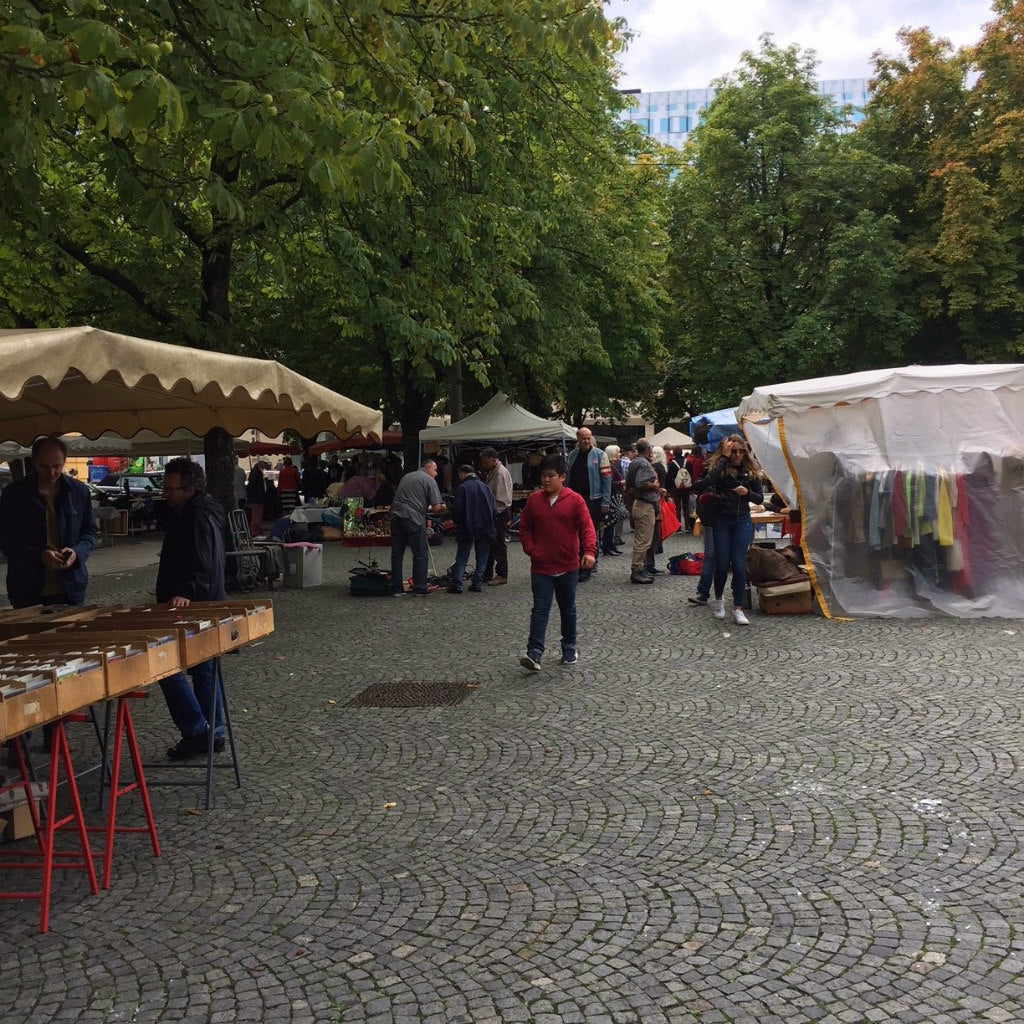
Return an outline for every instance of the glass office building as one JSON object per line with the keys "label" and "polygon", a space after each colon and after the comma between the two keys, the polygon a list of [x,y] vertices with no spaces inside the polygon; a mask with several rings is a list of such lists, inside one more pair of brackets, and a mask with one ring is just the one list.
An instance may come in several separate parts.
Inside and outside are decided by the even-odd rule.
{"label": "glass office building", "polygon": [[[624,94],[632,99],[632,105],[620,115],[622,119],[639,125],[659,142],[677,148],[681,148],[713,98],[716,90],[711,88],[645,92],[639,90],[624,90]],[[847,122],[852,126],[864,119],[863,110],[869,98],[868,79],[834,79],[817,82],[818,94],[831,98],[837,114],[847,107],[853,108],[846,115]]]}

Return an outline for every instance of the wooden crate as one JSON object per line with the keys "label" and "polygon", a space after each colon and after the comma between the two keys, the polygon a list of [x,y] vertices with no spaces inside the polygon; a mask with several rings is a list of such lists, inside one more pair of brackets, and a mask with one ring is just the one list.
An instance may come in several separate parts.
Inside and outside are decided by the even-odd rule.
{"label": "wooden crate", "polygon": [[3,723],[3,730],[6,738],[10,738],[52,721],[58,717],[56,684],[52,678],[44,684],[35,686],[29,689],[24,682],[0,676],[0,719]]}
{"label": "wooden crate", "polygon": [[181,667],[188,667],[218,656],[221,652],[219,629],[216,622],[208,620],[205,625],[200,619],[182,613],[189,611],[163,608],[159,611],[152,611],[145,609],[127,609],[99,617],[87,623],[78,624],[75,628],[84,632],[106,632],[112,637],[119,633],[174,634],[178,641]]}
{"label": "wooden crate", "polygon": [[177,636],[173,634],[154,635],[137,632],[119,632],[109,633],[58,630],[50,633],[16,639],[7,643],[9,647],[34,647],[40,652],[51,652],[93,654],[101,657],[106,681],[106,698],[112,698],[134,689],[147,686],[180,670],[181,666]]}
{"label": "wooden crate", "polygon": [[[102,659],[97,653],[83,654],[79,652],[48,651],[44,654],[26,649],[15,651],[0,647],[0,676],[9,678],[30,674],[41,674],[48,677],[56,689],[56,706],[57,716],[63,716],[83,709],[106,697],[105,677]],[[85,662],[81,667],[74,663]]]}
{"label": "wooden crate", "polygon": [[91,619],[97,615],[108,610],[98,606],[75,606],[61,605],[47,606],[37,605],[19,609],[0,609],[0,641],[53,629],[59,625]]}
{"label": "wooden crate", "polygon": [[190,606],[201,610],[222,610],[236,616],[244,616],[245,625],[248,642],[270,634],[274,629],[273,603],[269,600],[249,601],[197,602]]}

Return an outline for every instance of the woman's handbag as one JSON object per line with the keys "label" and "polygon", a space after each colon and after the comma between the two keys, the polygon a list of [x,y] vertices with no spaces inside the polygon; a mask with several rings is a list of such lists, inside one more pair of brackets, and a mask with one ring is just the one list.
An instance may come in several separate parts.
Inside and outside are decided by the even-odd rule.
{"label": "woman's handbag", "polygon": [[607,512],[603,518],[603,522],[605,526],[613,526],[629,518],[629,514],[622,496],[614,493],[611,497]]}
{"label": "woman's handbag", "polygon": [[708,490],[697,496],[695,507],[697,517],[705,527],[713,526],[718,518],[721,506],[721,497],[716,492]]}

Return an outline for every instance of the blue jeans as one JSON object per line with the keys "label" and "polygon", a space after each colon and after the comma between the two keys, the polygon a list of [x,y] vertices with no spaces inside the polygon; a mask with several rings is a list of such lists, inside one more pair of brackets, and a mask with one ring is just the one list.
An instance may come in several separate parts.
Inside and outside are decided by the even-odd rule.
{"label": "blue jeans", "polygon": [[702,526],[702,530],[704,558],[697,588],[697,595],[706,599],[710,598],[711,589],[716,567],[715,554],[715,541],[714,528]]}
{"label": "blue jeans", "polygon": [[400,593],[403,589],[403,561],[406,548],[412,548],[412,576],[414,593],[427,594],[427,563],[428,559],[426,522],[417,522],[399,517],[391,517],[391,542],[392,546],[391,567],[392,592]]}
{"label": "blue jeans", "polygon": [[[216,669],[214,658],[191,667],[187,671],[192,683],[183,671],[159,681],[173,721],[183,737],[194,737],[202,734],[208,728],[207,712],[215,683]],[[219,686],[218,685],[214,734],[218,737],[224,737],[225,731]]]}
{"label": "blue jeans", "polygon": [[561,648],[563,653],[576,648],[577,636],[577,614],[575,602],[579,572],[575,571],[558,576],[531,574],[531,585],[533,598],[527,654],[538,659],[546,649],[544,643],[553,599],[557,601],[561,623]]}
{"label": "blue jeans", "polygon": [[746,555],[753,538],[754,528],[749,516],[740,518],[720,515],[714,527],[716,557],[715,580],[715,597],[719,598],[723,597],[726,580],[731,567],[733,601],[738,608],[743,606],[746,588]]}
{"label": "blue jeans", "polygon": [[461,592],[463,585],[463,579],[470,552],[475,550],[475,563],[471,582],[474,587],[481,587],[491,545],[492,537],[481,537],[476,539],[468,538],[458,540],[456,559],[452,572],[452,586]]}

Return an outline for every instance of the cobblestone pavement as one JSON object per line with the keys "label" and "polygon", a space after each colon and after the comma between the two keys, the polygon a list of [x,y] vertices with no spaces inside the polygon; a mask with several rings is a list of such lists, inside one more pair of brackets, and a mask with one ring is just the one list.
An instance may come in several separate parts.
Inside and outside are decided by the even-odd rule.
{"label": "cobblestone pavement", "polygon": [[[56,883],[50,935],[37,934],[37,903],[0,902],[0,1021],[12,1022],[355,1022],[656,1024],[660,1022],[999,1022],[1024,1020],[1020,780],[1022,740],[1021,623],[1002,620],[831,623],[814,616],[752,616],[749,628],[728,626],[684,602],[695,581],[664,576],[648,588],[628,585],[628,558],[603,559],[595,579],[580,588],[581,661],[529,675],[518,666],[531,604],[525,559],[514,551],[510,586],[473,593],[393,600],[350,597],[347,570],[368,553],[327,545],[323,586],[275,594],[276,633],[227,661],[226,671],[241,750],[244,789],[219,774],[214,809],[196,813],[200,790],[164,787],[153,792],[164,855],[154,859],[143,836],[118,839],[112,890],[94,897],[74,872]],[[464,702],[440,708],[348,708],[344,704],[366,687],[392,679],[474,684]],[[125,564],[94,579],[92,601],[148,601],[155,568]],[[147,756],[157,757],[174,735],[158,693],[135,713]],[[439,568],[454,558],[451,544],[433,552]]]}

